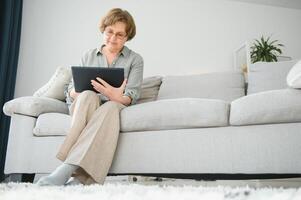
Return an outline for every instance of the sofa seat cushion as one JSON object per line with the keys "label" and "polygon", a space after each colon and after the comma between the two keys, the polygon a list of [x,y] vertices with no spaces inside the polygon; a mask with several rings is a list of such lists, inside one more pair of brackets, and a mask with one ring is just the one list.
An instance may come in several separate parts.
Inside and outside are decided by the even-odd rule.
{"label": "sofa seat cushion", "polygon": [[286,123],[301,122],[301,91],[293,89],[283,89],[279,90],[274,90],[262,92],[257,93],[243,97],[236,100],[231,103],[230,120],[230,125],[246,125],[259,124],[282,123]]}
{"label": "sofa seat cushion", "polygon": [[189,128],[208,127],[227,126],[228,124],[229,105],[226,101],[211,99],[189,98],[182,98],[180,99],[172,99],[160,100],[127,107],[121,111],[121,132],[139,131],[160,130],[174,129]]}
{"label": "sofa seat cushion", "polygon": [[36,124],[33,130],[34,135],[37,136],[51,136],[66,135],[70,127],[71,119],[70,115],[59,113],[46,113],[39,115],[39,116],[36,122]]}

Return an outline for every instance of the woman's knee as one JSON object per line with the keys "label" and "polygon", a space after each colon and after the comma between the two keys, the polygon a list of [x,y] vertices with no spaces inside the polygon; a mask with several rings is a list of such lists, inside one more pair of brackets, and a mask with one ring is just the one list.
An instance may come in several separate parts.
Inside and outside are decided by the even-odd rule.
{"label": "woman's knee", "polygon": [[118,102],[112,101],[108,101],[103,105],[105,105],[111,109],[120,110],[125,107],[124,105]]}
{"label": "woman's knee", "polygon": [[84,90],[86,91],[81,92],[77,98],[79,98],[86,101],[87,100],[98,100],[99,98],[99,97],[96,93],[96,92],[88,90]]}

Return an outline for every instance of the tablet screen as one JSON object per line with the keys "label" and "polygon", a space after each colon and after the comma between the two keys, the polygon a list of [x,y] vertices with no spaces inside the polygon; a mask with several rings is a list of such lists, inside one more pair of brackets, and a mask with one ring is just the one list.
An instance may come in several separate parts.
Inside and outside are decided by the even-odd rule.
{"label": "tablet screen", "polygon": [[109,84],[114,87],[120,87],[122,84],[124,80],[124,68],[117,67],[113,68],[96,67],[84,66],[72,66],[71,68],[72,72],[75,90],[77,92],[81,92],[85,90],[91,90],[97,92],[93,87],[91,84],[91,80],[96,80],[96,77],[99,77],[105,81]]}

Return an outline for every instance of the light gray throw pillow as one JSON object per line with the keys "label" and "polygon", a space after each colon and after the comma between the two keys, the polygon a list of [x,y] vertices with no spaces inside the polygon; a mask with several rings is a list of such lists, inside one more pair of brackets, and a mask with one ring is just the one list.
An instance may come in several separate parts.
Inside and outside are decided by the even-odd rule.
{"label": "light gray throw pillow", "polygon": [[65,97],[64,93],[65,87],[70,81],[72,76],[71,73],[71,71],[69,67],[63,67],[61,66],[57,68],[55,72],[47,83],[39,89],[33,94],[33,96],[38,97],[46,97],[56,99],[63,101],[65,101]]}
{"label": "light gray throw pillow", "polygon": [[287,76],[287,82],[288,86],[292,88],[299,89],[301,88],[301,60],[300,60],[292,67]]}
{"label": "light gray throw pillow", "polygon": [[162,76],[151,76],[153,77],[148,77],[144,78],[142,83],[141,88],[140,96],[136,103],[136,104],[143,103],[156,100],[160,86],[162,82]]}

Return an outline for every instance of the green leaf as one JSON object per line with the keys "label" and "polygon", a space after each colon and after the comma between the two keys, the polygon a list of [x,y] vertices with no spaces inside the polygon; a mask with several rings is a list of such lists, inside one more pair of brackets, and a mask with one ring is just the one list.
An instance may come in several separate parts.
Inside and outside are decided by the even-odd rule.
{"label": "green leaf", "polygon": [[250,52],[252,64],[253,63],[260,61],[271,62],[276,62],[277,60],[277,56],[282,54],[281,46],[282,47],[284,47],[284,45],[277,42],[280,42],[277,40],[269,41],[271,40],[271,36],[268,36],[266,39],[263,35],[259,38],[261,39],[254,39],[253,45],[250,48],[251,52]]}

